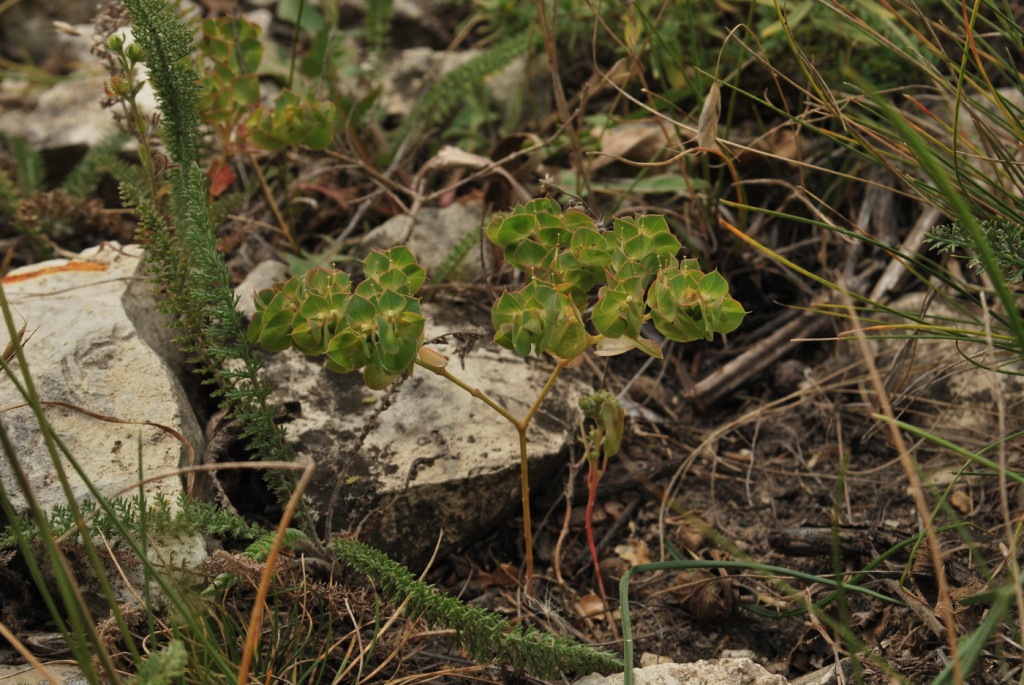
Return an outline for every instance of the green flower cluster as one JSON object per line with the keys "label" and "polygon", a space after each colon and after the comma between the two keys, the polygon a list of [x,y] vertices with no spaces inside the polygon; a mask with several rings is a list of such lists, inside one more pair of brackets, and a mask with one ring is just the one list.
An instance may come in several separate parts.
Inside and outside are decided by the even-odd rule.
{"label": "green flower cluster", "polygon": [[[491,241],[504,249],[507,261],[531,277],[523,289],[502,294],[491,311],[498,343],[523,355],[546,352],[563,359],[572,359],[594,342],[602,350],[624,351],[635,347],[660,357],[658,345],[641,337],[642,325],[649,320],[666,338],[684,343],[736,330],[745,314],[740,304],[728,295],[728,284],[717,271],[705,274],[695,259],[677,259],[681,246],[662,216],[639,216],[634,219],[616,219],[611,229],[603,232],[589,216],[573,210],[564,213],[554,200],[540,198],[494,219],[486,230]],[[588,306],[590,292],[597,286],[601,286],[589,318],[598,336],[588,334],[582,312]]]}
{"label": "green flower cluster", "polygon": [[[262,150],[273,151],[303,145],[321,151],[332,143],[337,109],[332,102],[317,98],[314,92],[301,95],[287,89],[282,90],[271,108],[261,104],[260,87],[260,65],[263,57],[262,30],[256,25],[240,18],[204,19],[199,47],[209,65],[204,81],[205,85],[200,105],[203,121],[223,130],[226,140],[233,140],[236,134],[247,135],[249,140]],[[244,123],[244,129],[236,131]]]}
{"label": "green flower cluster", "polygon": [[366,385],[376,389],[384,388],[413,365],[423,339],[424,321],[416,293],[427,276],[406,247],[397,247],[385,252],[373,252],[363,262],[365,278],[355,289],[348,275],[340,271],[318,268],[258,293],[255,300],[257,311],[248,329],[248,341],[271,351],[279,351],[294,346],[307,355],[326,355],[328,369],[344,373],[362,369]]}

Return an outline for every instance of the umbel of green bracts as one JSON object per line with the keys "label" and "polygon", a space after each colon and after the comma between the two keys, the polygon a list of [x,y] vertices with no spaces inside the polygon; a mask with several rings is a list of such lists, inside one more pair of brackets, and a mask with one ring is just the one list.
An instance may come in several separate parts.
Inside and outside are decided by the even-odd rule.
{"label": "umbel of green bracts", "polygon": [[261,104],[259,70],[263,54],[260,27],[241,18],[204,19],[199,49],[210,63],[199,109],[205,122],[231,130],[245,122],[251,142],[265,150],[274,151],[301,145],[320,150],[329,146],[333,137],[336,114],[334,104],[328,100],[318,99],[313,92],[302,97],[286,88],[280,93],[271,108]]}
{"label": "umbel of green bracts", "polygon": [[503,294],[491,310],[496,342],[522,355],[546,352],[563,359],[573,358],[595,341],[586,328],[581,311],[588,306],[591,289],[600,286],[590,319],[602,350],[601,339],[623,343],[603,346],[607,350],[623,351],[636,348],[660,357],[658,345],[641,337],[641,328],[648,319],[665,338],[680,342],[712,338],[715,333],[729,333],[737,328],[746,314],[740,304],[728,295],[728,284],[718,272],[703,273],[696,259],[677,259],[681,246],[662,216],[639,216],[633,219],[616,219],[610,231],[602,231],[588,215],[571,210],[564,213],[554,200],[540,198],[494,219],[487,228],[488,239],[504,249],[507,261],[531,277],[524,289]]}
{"label": "umbel of green bracts", "polygon": [[367,386],[381,389],[411,368],[423,340],[424,320],[416,293],[425,279],[425,273],[406,247],[397,247],[385,252],[373,252],[363,261],[366,278],[355,288],[346,273],[318,268],[257,294],[255,301],[257,312],[249,326],[248,340],[274,352],[294,346],[307,355],[326,355],[328,369],[344,373],[362,369]]}

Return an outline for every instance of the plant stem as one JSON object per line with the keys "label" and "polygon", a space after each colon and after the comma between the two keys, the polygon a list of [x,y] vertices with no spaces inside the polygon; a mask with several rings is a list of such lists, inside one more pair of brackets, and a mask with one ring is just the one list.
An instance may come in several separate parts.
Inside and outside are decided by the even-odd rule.
{"label": "plant stem", "polygon": [[472,396],[482,401],[489,407],[511,423],[518,429],[520,425],[520,421],[506,409],[492,399],[483,391],[469,384],[451,373],[444,367],[425,364],[417,360],[418,365],[446,379],[467,392]]}
{"label": "plant stem", "polygon": [[593,562],[597,583],[601,597],[607,607],[607,600],[599,565],[599,559],[594,538],[592,519],[593,512],[596,501],[597,488],[600,475],[596,461],[588,458],[588,470],[587,479],[588,495],[585,519],[585,528],[587,539]]}
{"label": "plant stem", "polygon": [[268,205],[274,215],[280,229],[287,240],[294,254],[299,255],[301,250],[293,234],[276,201],[259,164],[254,154],[250,153],[249,158],[254,170],[256,173]]}
{"label": "plant stem", "polygon": [[484,403],[512,424],[518,433],[519,439],[521,478],[521,492],[523,519],[525,554],[525,585],[527,594],[530,594],[530,587],[534,572],[534,568],[529,477],[527,429],[562,371],[572,360],[557,359],[555,366],[535,400],[523,418],[519,419],[480,389],[469,384],[449,372],[446,367],[427,364],[417,360],[418,365],[450,381]]}
{"label": "plant stem", "polygon": [[586,442],[588,468],[587,479],[588,495],[585,518],[585,530],[592,559],[595,576],[601,600],[605,609],[604,613],[608,621],[615,640],[619,639],[618,632],[608,600],[599,563],[599,557],[595,541],[592,521],[599,481],[607,470],[608,456],[601,447],[604,443],[604,429],[599,424],[593,443],[604,456],[599,467],[598,458],[591,449],[590,441]]}
{"label": "plant stem", "polygon": [[521,492],[525,554],[525,587],[527,596],[531,594],[531,583],[533,578],[534,568],[532,532],[532,523],[530,503],[530,493],[528,455],[526,430],[528,424],[516,425],[519,436],[521,479]]}

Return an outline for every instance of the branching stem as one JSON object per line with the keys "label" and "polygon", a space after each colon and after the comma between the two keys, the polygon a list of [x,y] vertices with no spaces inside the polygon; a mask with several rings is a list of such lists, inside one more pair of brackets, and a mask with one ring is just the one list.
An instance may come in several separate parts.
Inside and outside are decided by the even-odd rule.
{"label": "branching stem", "polygon": [[473,386],[449,372],[446,367],[427,364],[417,361],[418,365],[453,383],[484,403],[510,423],[517,431],[519,439],[521,478],[521,492],[526,566],[525,581],[526,591],[530,592],[534,569],[530,496],[527,430],[541,405],[548,395],[559,375],[573,360],[558,359],[555,366],[541,390],[528,411],[522,418],[518,418],[480,389]]}

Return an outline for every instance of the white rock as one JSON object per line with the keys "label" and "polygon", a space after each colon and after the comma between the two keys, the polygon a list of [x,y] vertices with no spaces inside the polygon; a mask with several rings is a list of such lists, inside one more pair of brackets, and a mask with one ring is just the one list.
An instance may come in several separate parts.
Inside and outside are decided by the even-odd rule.
{"label": "white rock", "polygon": [[[788,681],[781,676],[771,674],[762,667],[749,659],[720,659],[706,660],[683,664],[661,664],[633,670],[634,681],[635,685],[788,685]],[[624,681],[623,673],[604,676],[594,674],[578,680],[575,685],[619,685]]]}
{"label": "white rock", "polygon": [[[414,105],[431,84],[447,73],[483,54],[484,50],[472,49],[453,51],[442,51],[424,47],[415,47],[396,52],[381,69],[379,74],[383,92],[377,102],[389,114],[403,117],[411,112]],[[539,73],[538,64],[530,64],[524,56],[517,56],[499,70],[486,77],[484,81],[489,87],[495,103],[500,109],[514,112],[521,106],[524,98],[531,98],[533,105],[546,111],[551,104],[550,87],[550,76]]]}
{"label": "white rock", "polygon": [[45,670],[36,669],[29,666],[14,666],[0,665],[0,681],[5,685],[37,685],[41,683],[53,682],[51,678],[62,685],[88,685],[88,681],[79,667],[69,664],[49,663],[44,666]]}
{"label": "white rock", "polygon": [[[141,271],[141,248],[107,243],[83,252],[74,260],[58,259],[15,270],[3,279],[3,287],[14,313],[16,326],[26,325],[23,343],[29,370],[40,399],[50,403],[44,409],[45,415],[72,455],[104,498],[126,493],[139,477],[138,458],[141,449],[143,478],[158,478],[144,487],[148,499],[160,492],[174,503],[184,486],[175,471],[192,458],[185,444],[168,431],[176,431],[200,455],[204,437],[176,375],[150,343],[166,346],[163,330]],[[39,504],[47,510],[66,501],[36,419],[9,378],[0,379],[0,405],[9,408],[0,415]],[[194,563],[206,555],[201,539],[196,537],[165,548],[170,563]],[[63,459],[76,501],[89,494],[83,481]],[[24,511],[28,501],[17,489],[9,494],[16,509]],[[7,485],[15,482],[6,460],[0,462],[0,476]],[[3,328],[0,339],[5,345],[10,336]]]}
{"label": "white rock", "polygon": [[[87,32],[82,36],[70,36],[54,32],[51,40],[55,43],[66,43],[81,54],[82,63],[74,73],[42,90],[18,85],[5,86],[0,92],[0,132],[26,140],[36,150],[49,150],[77,146],[92,146],[118,127],[109,109],[103,108],[102,103],[106,98],[104,84],[112,78],[99,58],[82,48],[83,43],[88,45],[91,32]],[[135,98],[140,110],[145,116],[156,111],[156,98],[143,64],[136,76],[146,82]],[[130,42],[130,30],[126,27],[117,32]],[[137,146],[133,141],[127,147]]]}

